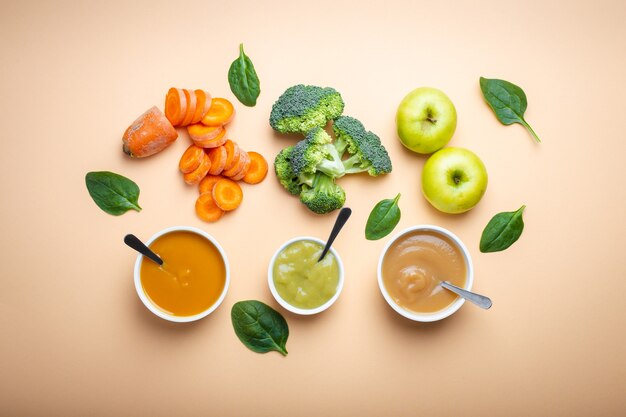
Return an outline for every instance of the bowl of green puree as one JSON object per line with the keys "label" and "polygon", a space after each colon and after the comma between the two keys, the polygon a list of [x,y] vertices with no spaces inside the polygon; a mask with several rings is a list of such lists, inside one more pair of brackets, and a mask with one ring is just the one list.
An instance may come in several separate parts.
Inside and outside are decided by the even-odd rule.
{"label": "bowl of green puree", "polygon": [[276,252],[272,258],[268,268],[268,282],[271,293],[279,304],[284,308],[296,314],[307,315],[317,314],[329,308],[338,298],[342,290],[344,282],[344,271],[343,264],[336,250],[332,247],[321,261],[317,262],[325,245],[325,241],[312,237],[298,237],[285,242]]}

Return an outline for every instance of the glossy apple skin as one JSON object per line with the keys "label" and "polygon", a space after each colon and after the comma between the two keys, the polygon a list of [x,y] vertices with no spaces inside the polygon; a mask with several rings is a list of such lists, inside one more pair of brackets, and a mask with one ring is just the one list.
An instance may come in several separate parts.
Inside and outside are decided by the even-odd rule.
{"label": "glossy apple skin", "polygon": [[431,155],[424,165],[422,173],[422,192],[426,199],[436,208],[445,213],[456,214],[465,212],[476,206],[483,196],[486,190],[488,182],[488,176],[485,166],[478,156],[468,149],[450,147],[442,149]]}
{"label": "glossy apple skin", "polygon": [[457,123],[457,115],[455,107],[446,94],[436,88],[422,87],[412,91],[403,99],[399,105],[396,116],[397,132],[402,144],[409,149],[419,154],[430,154],[440,149],[449,142],[455,131]]}

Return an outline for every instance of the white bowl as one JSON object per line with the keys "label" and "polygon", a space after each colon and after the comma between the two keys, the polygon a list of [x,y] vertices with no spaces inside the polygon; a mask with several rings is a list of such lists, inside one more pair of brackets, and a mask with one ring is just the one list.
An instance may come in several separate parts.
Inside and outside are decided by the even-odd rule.
{"label": "white bowl", "polygon": [[429,231],[436,232],[448,237],[451,241],[455,243],[462,253],[466,266],[466,277],[464,289],[470,291],[472,287],[474,275],[472,261],[468,250],[461,240],[451,232],[441,227],[432,225],[417,225],[406,229],[395,235],[387,244],[380,255],[377,272],[380,291],[387,302],[397,313],[411,320],[422,322],[431,322],[440,320],[450,316],[454,313],[464,304],[465,300],[459,297],[452,303],[443,309],[432,313],[419,313],[407,310],[397,304],[389,294],[384,284],[382,274],[382,265],[386,254],[391,245],[398,239],[409,233],[416,231]]}
{"label": "white bowl", "polygon": [[213,312],[223,301],[226,295],[230,281],[230,275],[229,264],[225,252],[219,243],[212,236],[200,229],[189,226],[175,226],[159,231],[144,243],[148,246],[161,236],[171,232],[184,231],[195,233],[205,238],[213,244],[218,250],[225,266],[225,281],[223,290],[218,299],[207,309],[197,314],[190,316],[175,316],[167,313],[155,305],[146,295],[141,282],[140,273],[143,255],[138,255],[134,269],[134,281],[136,290],[139,297],[145,306],[153,313],[159,317],[172,322],[192,322],[204,318]]}
{"label": "white bowl", "polygon": [[295,242],[302,241],[313,241],[325,246],[326,242],[317,238],[305,236],[294,238],[286,242],[276,251],[271,260],[268,269],[268,282],[270,290],[273,296],[280,305],[287,310],[296,314],[305,315],[311,315],[319,313],[329,308],[338,298],[343,288],[344,282],[344,270],[343,263],[337,252],[331,245],[329,253],[332,253],[337,261],[339,272],[339,278],[336,291],[332,298],[322,305],[312,309],[304,309],[293,306],[281,297],[276,288],[273,277],[273,268],[277,257],[286,247]]}

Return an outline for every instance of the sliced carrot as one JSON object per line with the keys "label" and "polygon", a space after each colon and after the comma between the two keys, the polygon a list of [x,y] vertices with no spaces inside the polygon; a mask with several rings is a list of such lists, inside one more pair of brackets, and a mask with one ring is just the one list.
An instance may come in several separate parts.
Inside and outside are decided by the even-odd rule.
{"label": "sliced carrot", "polygon": [[220,133],[213,138],[209,139],[201,139],[197,137],[192,138],[192,141],[198,146],[205,148],[213,148],[221,146],[226,143],[226,129],[222,127]]}
{"label": "sliced carrot", "polygon": [[248,156],[246,161],[245,161],[243,166],[240,171],[232,176],[231,179],[235,181],[239,181],[243,179],[249,170],[249,168],[251,164],[251,160],[250,156]]}
{"label": "sliced carrot", "polygon": [[179,162],[179,168],[182,173],[188,173],[196,169],[200,164],[204,156],[204,152],[203,148],[191,144],[183,154]]}
{"label": "sliced carrot", "polygon": [[208,156],[211,161],[211,167],[208,174],[215,175],[219,175],[223,170],[226,162],[227,154],[226,149],[222,146],[218,146],[220,147],[213,148],[208,151]]}
{"label": "sliced carrot", "polygon": [[212,99],[211,100],[211,95],[203,90],[198,90],[194,91],[196,98],[196,110],[193,117],[192,121],[190,123],[194,124],[200,122],[203,117],[208,111],[210,107]]}
{"label": "sliced carrot", "polygon": [[236,163],[229,169],[225,171],[221,174],[227,177],[232,177],[237,174],[240,173],[246,162],[249,158],[247,154],[247,152],[240,148],[240,152],[239,157]]}
{"label": "sliced carrot", "polygon": [[211,167],[211,161],[209,157],[205,154],[202,158],[200,165],[194,170],[190,172],[183,175],[183,178],[186,183],[190,185],[194,185],[199,184],[202,179],[206,176],[209,171]]}
{"label": "sliced carrot", "polygon": [[187,110],[187,100],[185,95],[182,89],[170,88],[166,96],[165,107],[165,115],[172,124],[174,126],[178,126],[182,122]]}
{"label": "sliced carrot", "polygon": [[217,206],[213,198],[212,193],[208,192],[200,195],[196,201],[195,206],[196,213],[200,219],[209,222],[214,222],[220,219],[224,215],[224,211]]}
{"label": "sliced carrot", "polygon": [[208,126],[222,126],[228,123],[233,119],[235,114],[235,110],[231,102],[224,98],[213,98],[209,110],[202,119],[202,123]]}
{"label": "sliced carrot", "polygon": [[213,187],[216,182],[223,177],[219,175],[213,175],[209,174],[205,176],[205,177],[199,184],[199,193],[202,194],[209,192],[208,193],[212,192]]}
{"label": "sliced carrot", "polygon": [[268,170],[268,164],[264,157],[260,154],[256,152],[250,151],[248,154],[251,160],[248,171],[242,179],[245,182],[249,184],[256,184],[261,182],[266,177]]}
{"label": "sliced carrot", "polygon": [[231,168],[238,160],[240,151],[239,147],[236,142],[229,139],[225,142],[223,146],[224,146],[227,152],[227,158],[224,170]]}
{"label": "sliced carrot", "polygon": [[205,100],[201,117],[200,121],[208,112],[212,104],[212,97],[208,92],[204,91],[205,93]]}
{"label": "sliced carrot", "polygon": [[190,124],[194,116],[196,109],[197,105],[197,101],[196,96],[193,90],[183,89],[188,105],[186,113],[184,118],[180,125],[181,126],[186,126]]}
{"label": "sliced carrot", "polygon": [[225,211],[231,211],[237,208],[241,204],[243,197],[243,191],[237,182],[226,178],[222,178],[215,183],[212,192],[213,199],[219,208]]}
{"label": "sliced carrot", "polygon": [[141,158],[156,154],[168,146],[177,139],[178,133],[166,116],[155,106],[153,106],[136,119],[125,131],[122,138],[123,144],[123,152],[132,157],[137,158]]}

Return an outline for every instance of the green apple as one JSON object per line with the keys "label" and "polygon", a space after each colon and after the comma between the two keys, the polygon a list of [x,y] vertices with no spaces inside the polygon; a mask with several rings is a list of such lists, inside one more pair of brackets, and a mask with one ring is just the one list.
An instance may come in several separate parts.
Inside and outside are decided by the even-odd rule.
{"label": "green apple", "polygon": [[456,109],[448,96],[438,89],[427,87],[421,87],[410,92],[401,102],[398,108],[396,118],[397,132],[403,145],[412,151],[422,154],[430,154],[440,149],[447,144],[455,132],[457,121]]}
{"label": "green apple", "polygon": [[454,214],[466,212],[475,206],[480,201],[486,190],[488,182],[488,177],[486,169],[483,163],[476,154],[466,149],[450,147],[442,149],[431,155],[424,165],[422,173],[422,191],[425,197],[434,207],[443,212]]}

